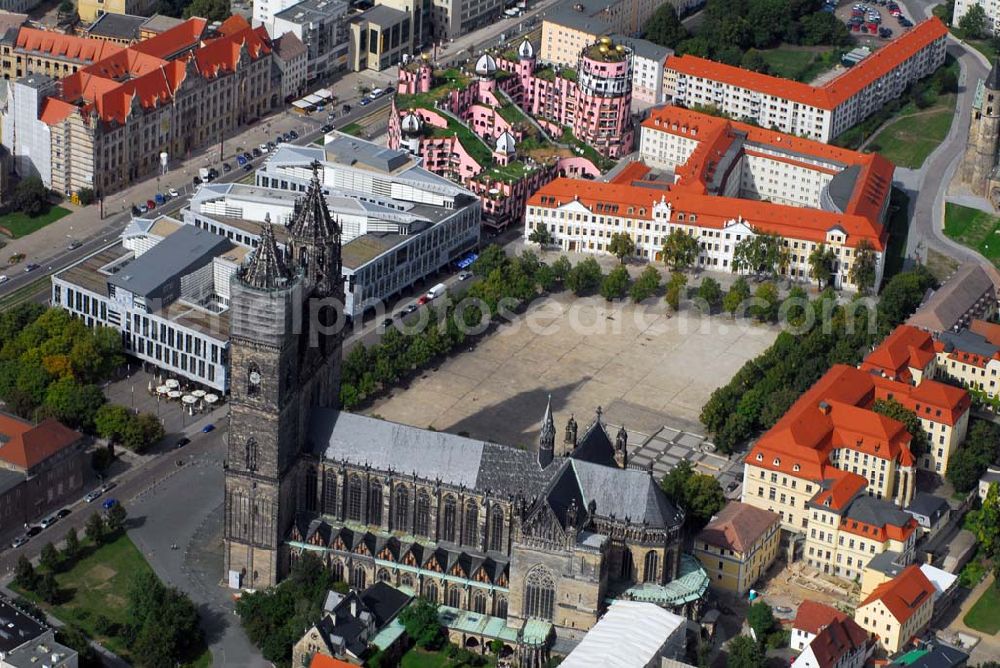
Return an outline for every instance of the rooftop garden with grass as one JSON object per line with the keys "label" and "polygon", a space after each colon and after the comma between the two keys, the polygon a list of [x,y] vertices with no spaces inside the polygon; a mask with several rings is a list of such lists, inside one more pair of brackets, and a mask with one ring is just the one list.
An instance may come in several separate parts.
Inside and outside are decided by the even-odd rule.
{"label": "rooftop garden with grass", "polygon": [[415,108],[436,109],[439,101],[444,98],[453,90],[461,90],[467,87],[471,78],[458,68],[450,68],[445,70],[439,70],[434,73],[434,86],[426,93],[420,93],[412,95],[397,94],[395,99],[397,108],[401,110]]}

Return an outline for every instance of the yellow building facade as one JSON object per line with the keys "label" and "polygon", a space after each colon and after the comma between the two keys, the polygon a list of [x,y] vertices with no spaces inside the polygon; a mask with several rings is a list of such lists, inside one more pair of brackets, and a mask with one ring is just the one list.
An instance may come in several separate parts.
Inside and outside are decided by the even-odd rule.
{"label": "yellow building facade", "polygon": [[778,554],[780,539],[781,518],[775,513],[742,503],[732,501],[700,533],[695,540],[694,549],[695,555],[709,576],[711,586],[741,595],[747,592],[771,565]]}
{"label": "yellow building facade", "polygon": [[889,656],[896,654],[924,629],[930,621],[933,613],[934,587],[917,565],[911,565],[893,579],[878,586],[855,610],[855,621],[863,628],[874,636]]}

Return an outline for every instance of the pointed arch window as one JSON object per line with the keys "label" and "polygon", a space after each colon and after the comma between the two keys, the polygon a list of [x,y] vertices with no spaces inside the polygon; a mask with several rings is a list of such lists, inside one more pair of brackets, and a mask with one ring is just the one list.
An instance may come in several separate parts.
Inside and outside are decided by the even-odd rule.
{"label": "pointed arch window", "polygon": [[487,606],[487,595],[481,591],[477,591],[473,597],[473,611],[478,614],[486,614]]}
{"label": "pointed arch window", "polygon": [[443,517],[441,527],[441,539],[450,542],[455,542],[455,538],[457,507],[456,501],[453,496],[449,495],[445,497],[443,504]]}
{"label": "pointed arch window", "polygon": [[245,467],[247,471],[253,472],[257,470],[258,446],[255,438],[251,437],[247,441],[245,445]]}
{"label": "pointed arch window", "polygon": [[493,551],[504,552],[504,544],[503,540],[504,530],[504,515],[501,506],[494,506],[490,514],[490,536],[488,549]]}
{"label": "pointed arch window", "polygon": [[405,486],[399,486],[394,491],[394,516],[392,529],[405,532],[409,531],[409,492]]}
{"label": "pointed arch window", "polygon": [[362,521],[363,505],[363,487],[362,482],[358,476],[352,475],[349,480],[348,493],[348,510],[347,515],[349,520]]}
{"label": "pointed arch window", "polygon": [[311,467],[306,471],[305,492],[305,510],[309,512],[315,512],[317,508],[318,494],[318,475],[315,467]]}
{"label": "pointed arch window", "polygon": [[414,532],[416,535],[429,537],[430,515],[430,498],[427,490],[420,490],[417,496],[415,511],[415,521]]}
{"label": "pointed arch window", "polygon": [[322,513],[331,515],[336,514],[337,506],[337,476],[335,471],[327,470],[323,476],[323,496]]}
{"label": "pointed arch window", "polygon": [[466,502],[463,523],[463,529],[462,544],[475,547],[479,546],[480,541],[478,521],[478,505],[475,499],[471,499]]}
{"label": "pointed arch window", "polygon": [[461,596],[462,592],[460,587],[456,585],[449,588],[447,598],[447,605],[454,608],[461,608]]}
{"label": "pointed arch window", "polygon": [[646,555],[644,559],[644,567],[643,574],[644,582],[656,583],[660,581],[659,566],[660,560],[659,555],[656,551],[650,550]]}
{"label": "pointed arch window", "polygon": [[554,579],[548,569],[539,565],[531,569],[525,577],[524,612],[526,617],[552,621],[555,595]]}
{"label": "pointed arch window", "polygon": [[382,525],[383,500],[381,483],[374,481],[370,485],[368,503],[368,523],[374,525]]}

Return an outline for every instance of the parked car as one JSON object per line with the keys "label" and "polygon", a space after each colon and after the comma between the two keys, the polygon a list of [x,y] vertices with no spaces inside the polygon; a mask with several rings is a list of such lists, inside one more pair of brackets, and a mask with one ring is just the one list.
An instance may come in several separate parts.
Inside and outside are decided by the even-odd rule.
{"label": "parked car", "polygon": [[179,439],[176,444],[176,448],[181,448],[189,444],[190,443],[190,439],[186,437],[182,437],[184,438]]}
{"label": "parked car", "polygon": [[233,170],[231,164],[227,163],[223,163],[223,173],[227,173]]}
{"label": "parked car", "polygon": [[392,326],[393,326],[394,320],[391,318],[387,318],[382,321],[381,325],[382,331],[386,330]]}
{"label": "parked car", "polygon": [[109,482],[102,485],[101,490],[103,494],[117,487],[117,483],[113,482]]}
{"label": "parked car", "polygon": [[285,138],[281,135],[277,135],[275,139],[275,144],[281,144],[285,142]]}
{"label": "parked car", "polygon": [[71,509],[67,508],[63,508],[56,513],[57,519],[63,519],[68,516],[72,513]]}
{"label": "parked car", "polygon": [[218,169],[214,168],[214,167],[209,169],[209,174],[210,178],[214,180],[214,179],[218,178],[220,174],[218,170]]}
{"label": "parked car", "polygon": [[81,247],[82,246],[82,242],[78,240],[74,240],[72,241],[71,241],[68,247],[69,250],[75,250]]}
{"label": "parked car", "polygon": [[3,274],[5,275],[0,275],[0,284],[6,283],[9,279],[8,275]]}
{"label": "parked car", "polygon": [[384,92],[382,88],[376,88],[372,89],[368,95],[369,99],[373,100],[377,99],[382,96]]}
{"label": "parked car", "polygon": [[351,105],[347,104],[343,104],[342,107],[342,114],[346,114],[350,112],[352,108]]}
{"label": "parked car", "polygon": [[179,197],[179,193],[175,188],[171,187],[172,188],[169,188],[167,192],[170,197],[173,198]]}
{"label": "parked car", "polygon": [[243,157],[249,162],[253,160],[253,155],[249,152],[244,152]]}
{"label": "parked car", "polygon": [[243,168],[245,172],[251,172],[253,169],[253,165],[249,163],[246,163]]}
{"label": "parked car", "polygon": [[209,433],[215,430],[215,428],[214,424],[209,424],[205,425],[202,429],[202,433]]}
{"label": "parked car", "polygon": [[16,549],[24,545],[28,542],[28,537],[22,535],[14,539],[11,545],[12,549]]}
{"label": "parked car", "polygon": [[365,106],[371,103],[372,101],[371,99],[366,97],[367,98],[362,98],[359,103],[361,106]]}
{"label": "parked car", "polygon": [[298,133],[294,130],[289,130],[288,134],[292,140],[298,139],[299,137]]}
{"label": "parked car", "polygon": [[30,538],[36,536],[42,532],[43,528],[37,525],[31,525],[27,530],[25,535]]}
{"label": "parked car", "polygon": [[156,204],[160,206],[164,205],[166,202],[166,196],[162,193],[156,193],[154,199]]}
{"label": "parked car", "polygon": [[334,129],[334,125],[330,123],[326,124],[321,127],[321,131],[324,133],[328,133],[333,131]]}
{"label": "parked car", "polygon": [[417,310],[417,306],[413,304],[410,304],[405,307],[403,311],[405,314],[409,314],[414,312]]}
{"label": "parked car", "polygon": [[428,295],[425,294],[418,298],[416,304],[422,306],[428,303],[431,299]]}
{"label": "parked car", "polygon": [[268,143],[261,143],[258,148],[259,149],[261,153],[268,153],[270,149],[269,148],[267,144]]}
{"label": "parked car", "polygon": [[272,151],[276,149],[276,145],[274,141],[270,141],[266,143],[270,151]]}
{"label": "parked car", "polygon": [[40,521],[39,526],[43,529],[47,529],[58,521],[58,516],[52,515]]}
{"label": "parked car", "polygon": [[103,495],[103,491],[98,489],[99,490],[94,490],[86,495],[83,500],[88,503],[91,503],[99,498]]}
{"label": "parked car", "polygon": [[466,271],[462,271],[458,276],[458,280],[460,281],[464,281],[470,279],[472,276],[471,272]]}
{"label": "parked car", "polygon": [[151,199],[146,201],[147,210],[152,210],[156,208],[156,202]]}
{"label": "parked car", "polygon": [[37,263],[28,263],[25,268],[24,270],[26,273],[31,272],[39,268],[41,266]]}
{"label": "parked car", "polygon": [[194,176],[192,179],[192,183],[194,186],[198,186],[202,184],[203,183],[202,179],[198,176]]}
{"label": "parked car", "polygon": [[258,148],[255,147],[252,152],[253,157],[258,158],[262,156],[263,155],[262,151]]}
{"label": "parked car", "polygon": [[147,212],[148,208],[145,203],[140,203],[137,207],[133,207],[137,210],[138,215],[144,214]]}
{"label": "parked car", "polygon": [[292,141],[292,137],[290,132],[287,132],[282,135],[283,140],[287,143]]}
{"label": "parked car", "polygon": [[102,504],[103,509],[109,510],[119,503],[118,502],[117,499],[111,498],[107,498]]}
{"label": "parked car", "polygon": [[247,163],[247,161],[245,157],[241,155],[240,154],[237,158],[238,165],[242,167],[243,166]]}

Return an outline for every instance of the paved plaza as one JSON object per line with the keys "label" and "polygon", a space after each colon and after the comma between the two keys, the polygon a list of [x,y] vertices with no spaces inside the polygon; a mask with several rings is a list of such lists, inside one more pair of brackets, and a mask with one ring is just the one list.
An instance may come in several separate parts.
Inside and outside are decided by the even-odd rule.
{"label": "paved plaza", "polygon": [[578,299],[565,293],[538,300],[525,314],[515,317],[467,351],[460,352],[374,404],[365,412],[393,421],[527,447],[536,439],[547,398],[550,394],[560,442],[564,425],[572,413],[584,430],[600,405],[606,423],[627,426],[634,462],[652,465],[660,473],[682,457],[695,458],[705,471],[721,468],[727,459],[701,451],[699,411],[714,389],[727,382],[746,361],[766,349],[778,335],[778,327],[736,322],[725,316],[692,318],[682,314],[667,314],[662,300],[653,305],[613,304],[600,299]]}

